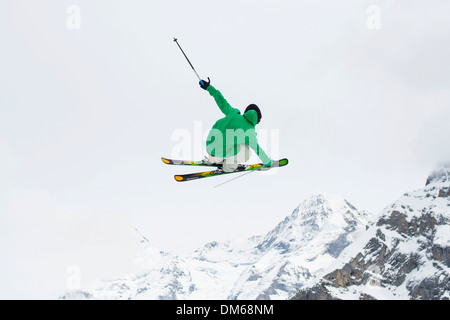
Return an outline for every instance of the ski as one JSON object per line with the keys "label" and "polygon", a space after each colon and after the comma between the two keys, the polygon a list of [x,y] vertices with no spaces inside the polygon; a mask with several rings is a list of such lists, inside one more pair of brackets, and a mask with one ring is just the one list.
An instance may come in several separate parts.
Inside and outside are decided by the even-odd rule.
{"label": "ski", "polygon": [[[241,164],[235,171],[231,172],[226,172],[219,168],[215,170],[196,173],[187,174],[181,175],[175,175],[174,177],[176,181],[181,182],[190,181],[199,179],[204,178],[229,174],[241,172],[247,172],[261,169],[264,165],[261,163],[256,164],[251,164],[249,165],[245,164]],[[284,158],[284,159],[274,161],[273,165],[267,169],[278,167],[282,167],[288,165],[288,159]]]}
{"label": "ski", "polygon": [[201,166],[216,167],[220,166],[217,164],[213,164],[209,163],[205,160],[196,161],[186,160],[178,160],[170,159],[162,157],[163,158],[161,158],[164,163],[170,165],[177,165],[196,166]]}

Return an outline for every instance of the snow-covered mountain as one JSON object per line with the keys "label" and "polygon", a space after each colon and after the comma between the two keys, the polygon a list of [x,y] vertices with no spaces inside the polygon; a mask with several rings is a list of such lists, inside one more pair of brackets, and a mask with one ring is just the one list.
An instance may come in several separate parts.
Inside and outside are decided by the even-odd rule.
{"label": "snow-covered mountain", "polygon": [[347,247],[336,261],[328,267],[326,274],[318,281],[314,279],[294,296],[295,299],[450,299],[450,165],[444,165],[429,176],[424,188],[407,193],[383,210],[374,223],[359,239]]}
{"label": "snow-covered mountain", "polygon": [[228,298],[233,299],[279,299],[286,298],[301,287],[304,283],[319,275],[324,268],[334,262],[344,248],[353,241],[365,228],[370,216],[366,211],[359,211],[344,199],[333,195],[318,194],[304,201],[295,209],[293,213],[262,238],[256,247],[255,261],[241,273]]}
{"label": "snow-covered mountain", "polygon": [[115,279],[102,281],[87,291],[68,292],[61,297],[65,299],[285,299],[297,292],[307,282],[318,281],[330,265],[334,263],[344,249],[358,238],[365,230],[371,215],[364,211],[358,210],[343,198],[327,194],[317,194],[304,201],[288,216],[272,230],[263,236],[255,236],[248,239],[223,242],[211,242],[187,256],[180,256],[162,251],[156,248],[143,236],[139,236],[143,252],[138,257],[143,266],[142,271]]}
{"label": "snow-covered mountain", "polygon": [[425,187],[405,194],[375,217],[364,211],[358,210],[343,198],[327,194],[316,194],[305,200],[288,216],[266,235],[223,242],[211,242],[189,255],[181,256],[159,250],[136,231],[142,249],[138,259],[143,267],[140,272],[129,274],[116,279],[102,281],[86,291],[67,292],[60,298],[67,299],[284,299],[288,298],[301,299],[450,299],[450,165],[443,165],[428,177]]}

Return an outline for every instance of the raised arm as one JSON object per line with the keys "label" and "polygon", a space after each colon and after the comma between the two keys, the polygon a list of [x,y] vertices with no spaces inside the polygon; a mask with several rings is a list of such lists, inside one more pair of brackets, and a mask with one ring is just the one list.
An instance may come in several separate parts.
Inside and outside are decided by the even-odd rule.
{"label": "raised arm", "polygon": [[[226,115],[230,114],[231,113],[240,113],[240,111],[239,110],[232,107],[231,106],[223,96],[222,93],[211,85],[210,86],[210,81],[201,80],[200,83],[201,88],[202,88],[209,92],[210,95],[214,98],[216,103],[222,112]],[[210,80],[209,77],[208,80]]]}

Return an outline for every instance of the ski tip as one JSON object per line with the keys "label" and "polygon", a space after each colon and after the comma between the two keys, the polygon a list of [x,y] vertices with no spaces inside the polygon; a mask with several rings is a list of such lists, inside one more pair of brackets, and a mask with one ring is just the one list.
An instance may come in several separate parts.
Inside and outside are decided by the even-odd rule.
{"label": "ski tip", "polygon": [[281,159],[279,163],[280,166],[284,166],[288,164],[289,162],[290,161],[286,158],[282,159]]}
{"label": "ski tip", "polygon": [[175,175],[174,177],[176,181],[180,182],[184,181],[184,177],[179,175]]}
{"label": "ski tip", "polygon": [[170,164],[170,161],[167,159],[163,157],[161,157],[162,161],[167,164]]}

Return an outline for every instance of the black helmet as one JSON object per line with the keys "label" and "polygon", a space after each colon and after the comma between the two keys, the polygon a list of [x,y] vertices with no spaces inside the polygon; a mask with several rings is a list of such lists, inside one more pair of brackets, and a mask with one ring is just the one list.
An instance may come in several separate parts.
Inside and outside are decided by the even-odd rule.
{"label": "black helmet", "polygon": [[259,108],[256,104],[251,104],[245,109],[244,114],[248,111],[253,110],[255,110],[257,113],[258,119],[257,123],[261,122],[262,114]]}

